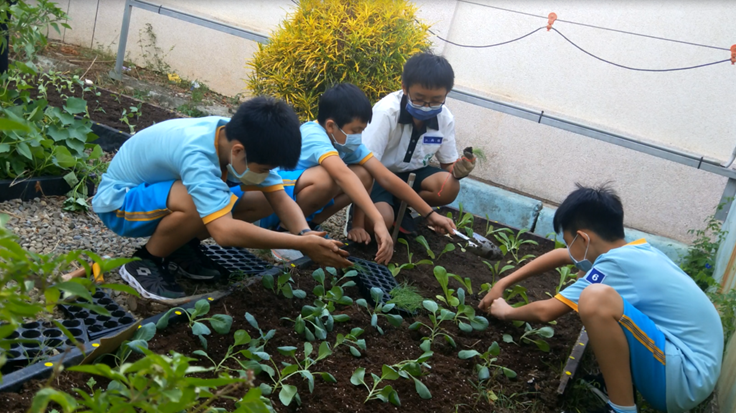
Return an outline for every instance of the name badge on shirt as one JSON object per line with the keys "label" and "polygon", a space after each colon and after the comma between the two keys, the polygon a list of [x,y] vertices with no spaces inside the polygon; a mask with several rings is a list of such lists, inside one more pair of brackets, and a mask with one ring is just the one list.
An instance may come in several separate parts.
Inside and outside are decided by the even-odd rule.
{"label": "name badge on shirt", "polygon": [[441,144],[443,140],[443,137],[431,136],[424,136],[423,141],[424,144]]}
{"label": "name badge on shirt", "polygon": [[603,283],[601,282],[605,279],[606,275],[594,268],[586,275],[585,279],[588,281],[592,284]]}

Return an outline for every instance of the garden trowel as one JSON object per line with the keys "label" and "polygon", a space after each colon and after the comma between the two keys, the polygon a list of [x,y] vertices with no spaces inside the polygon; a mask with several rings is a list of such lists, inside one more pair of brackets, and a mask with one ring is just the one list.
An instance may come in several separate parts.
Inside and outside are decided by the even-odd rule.
{"label": "garden trowel", "polygon": [[[454,234],[468,243],[467,248],[469,250],[474,254],[486,259],[500,259],[502,256],[500,249],[494,244],[486,238],[474,232],[473,235],[473,239],[455,230]],[[446,234],[447,238],[452,238],[450,234]],[[436,231],[433,227],[429,226],[432,231]]]}

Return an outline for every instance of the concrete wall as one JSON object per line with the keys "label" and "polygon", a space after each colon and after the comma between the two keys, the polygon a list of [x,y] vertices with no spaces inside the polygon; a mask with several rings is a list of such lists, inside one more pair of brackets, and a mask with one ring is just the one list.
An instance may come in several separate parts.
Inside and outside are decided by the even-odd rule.
{"label": "concrete wall", "polygon": [[[491,49],[467,49],[446,44],[433,36],[435,52],[444,54],[456,69],[456,87],[508,102],[568,118],[638,139],[724,160],[736,143],[736,85],[733,66],[726,64],[675,73],[636,73],[608,65],[583,54],[555,33],[542,30],[520,41]],[[723,178],[599,141],[450,99],[448,105],[456,116],[458,147],[472,146],[482,148],[491,160],[476,169],[476,176],[553,203],[560,202],[574,187],[574,182],[593,184],[612,181],[625,202],[627,226],[689,242],[688,229],[702,227],[704,218],[714,211],[727,180]],[[475,0],[417,0],[421,19],[431,24],[434,34],[465,44],[487,44],[510,40],[547,24],[546,15],[553,10],[560,19],[728,48],[734,40],[730,22],[736,20],[736,1],[677,2],[620,0],[615,2]],[[202,80],[215,91],[229,95],[244,92],[245,62],[257,48],[255,43],[134,8],[129,37],[129,56],[140,64],[139,31],[148,23],[152,24],[160,48],[167,52],[166,61],[184,78]],[[553,26],[584,48],[613,61],[637,67],[668,68],[710,62],[729,58],[731,53],[559,22]],[[222,0],[203,2],[192,0],[157,0],[161,4],[269,34],[294,6],[290,0]],[[117,48],[124,0],[58,0],[70,12],[72,28],[61,37],[69,43]],[[524,12],[533,16],[490,8],[482,4]]]}

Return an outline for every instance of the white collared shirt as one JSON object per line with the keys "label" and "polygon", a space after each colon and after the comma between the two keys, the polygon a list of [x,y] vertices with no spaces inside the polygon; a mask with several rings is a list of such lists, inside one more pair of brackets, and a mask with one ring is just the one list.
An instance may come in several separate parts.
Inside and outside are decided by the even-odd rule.
{"label": "white collared shirt", "polygon": [[428,165],[433,156],[442,164],[454,163],[458,158],[455,141],[454,118],[447,106],[443,105],[442,112],[432,119],[425,121],[426,132],[419,136],[414,149],[410,148],[414,127],[413,120],[402,106],[403,91],[397,91],[386,96],[374,105],[372,121],[362,133],[363,144],[391,171],[397,173],[416,170]]}

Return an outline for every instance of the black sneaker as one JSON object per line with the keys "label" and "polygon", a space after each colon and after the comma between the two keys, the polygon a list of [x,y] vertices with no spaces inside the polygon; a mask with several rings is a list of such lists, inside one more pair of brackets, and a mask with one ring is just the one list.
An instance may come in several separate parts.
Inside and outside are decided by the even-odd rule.
{"label": "black sneaker", "polygon": [[178,249],[168,257],[169,261],[169,271],[187,278],[201,281],[218,279],[221,275],[220,271],[216,269],[215,263],[204,253],[200,247],[200,242],[196,238]]}
{"label": "black sneaker", "polygon": [[119,271],[122,278],[145,298],[163,300],[186,297],[186,292],[175,282],[174,277],[168,270],[167,265],[164,261],[158,263],[149,258],[142,258],[140,254],[141,249],[133,255],[143,259],[128,263],[122,266]]}

